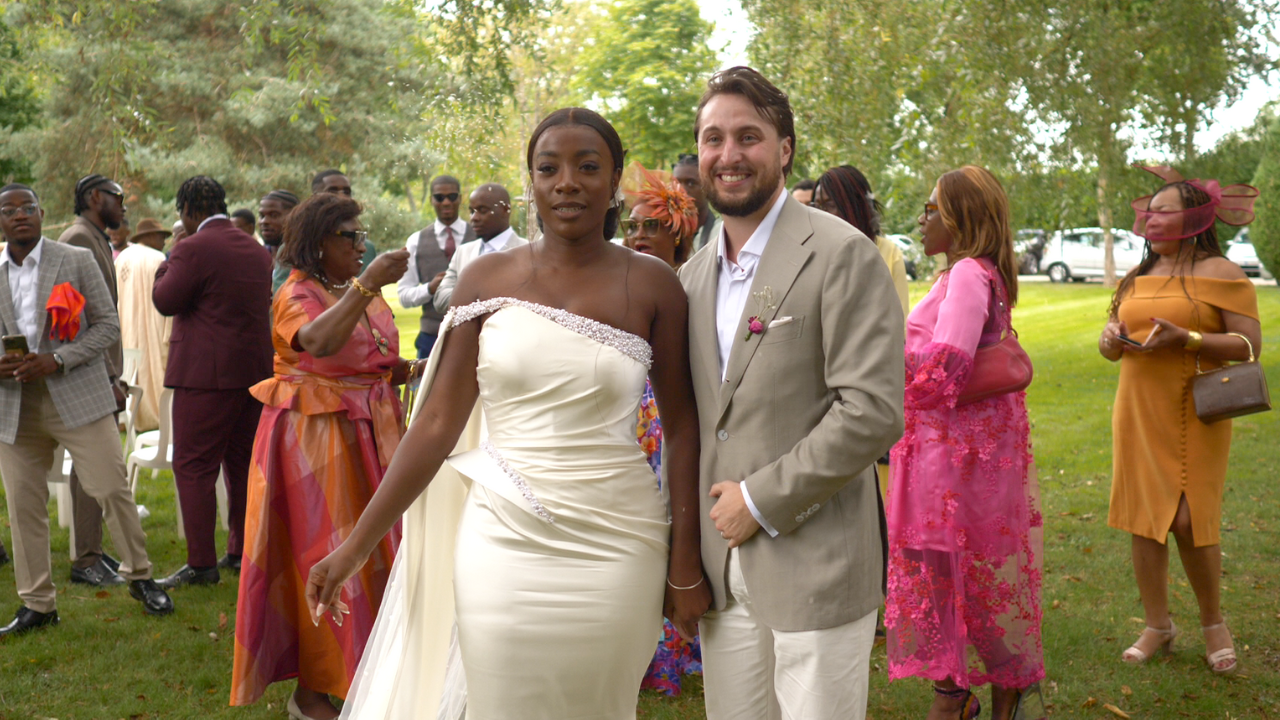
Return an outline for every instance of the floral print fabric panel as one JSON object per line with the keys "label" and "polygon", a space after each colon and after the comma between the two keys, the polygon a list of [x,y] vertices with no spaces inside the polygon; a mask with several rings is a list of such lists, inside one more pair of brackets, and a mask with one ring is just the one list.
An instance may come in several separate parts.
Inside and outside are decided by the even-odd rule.
{"label": "floral print fabric panel", "polygon": [[[980,261],[966,258],[942,276],[909,317],[906,352],[905,434],[891,452],[892,478],[887,508],[890,549],[886,621],[890,679],[913,676],[935,680],[952,679],[963,687],[992,682],[1007,687],[1024,687],[1044,677],[1040,627],[1042,523],[1030,449],[1025,393],[1012,393],[957,407],[956,399],[970,377],[977,346],[995,341],[1009,321],[1004,289],[995,273]],[[990,308],[1000,308],[988,324]],[[993,282],[998,303],[992,303]]]}

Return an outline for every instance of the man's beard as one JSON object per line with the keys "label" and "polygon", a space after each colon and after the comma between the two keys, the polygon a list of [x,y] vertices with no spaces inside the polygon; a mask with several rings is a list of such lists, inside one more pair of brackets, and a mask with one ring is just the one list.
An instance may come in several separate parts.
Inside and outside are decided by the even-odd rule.
{"label": "man's beard", "polygon": [[765,206],[772,198],[781,183],[781,172],[779,166],[765,168],[765,172],[755,174],[755,181],[744,198],[737,200],[721,197],[716,187],[714,176],[703,177],[702,179],[709,205],[722,215],[733,217],[745,217],[753,214]]}
{"label": "man's beard", "polygon": [[280,236],[271,237],[265,234],[260,234],[264,244],[269,247],[279,247],[282,243],[283,238]]}

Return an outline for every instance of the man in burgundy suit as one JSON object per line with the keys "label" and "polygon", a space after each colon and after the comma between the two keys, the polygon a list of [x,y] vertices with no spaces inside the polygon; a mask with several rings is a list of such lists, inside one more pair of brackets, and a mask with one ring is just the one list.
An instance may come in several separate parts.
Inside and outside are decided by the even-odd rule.
{"label": "man in burgundy suit", "polygon": [[[187,564],[158,584],[170,588],[193,584],[217,584],[220,568],[239,572],[243,543],[247,481],[253,442],[262,405],[247,390],[272,374],[270,319],[272,259],[268,251],[251,237],[234,227],[228,218],[223,187],[209,177],[199,176],[184,181],[177,194],[177,209],[189,236],[176,244],[168,260],[158,267],[152,300],[158,311],[174,319],[164,386],[173,388],[173,466],[187,541]],[[216,484],[221,467],[227,482],[230,520],[227,555],[219,561],[215,544]]]}

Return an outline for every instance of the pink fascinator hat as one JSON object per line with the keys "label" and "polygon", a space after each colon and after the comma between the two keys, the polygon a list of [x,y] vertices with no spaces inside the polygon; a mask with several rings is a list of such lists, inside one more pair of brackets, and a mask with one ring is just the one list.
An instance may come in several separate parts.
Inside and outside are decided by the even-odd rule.
{"label": "pink fascinator hat", "polygon": [[1167,184],[1184,182],[1208,195],[1210,201],[1198,206],[1175,211],[1157,211],[1149,209],[1153,195],[1144,196],[1132,201],[1131,206],[1135,212],[1134,233],[1151,241],[1173,241],[1193,237],[1205,231],[1218,220],[1233,226],[1248,225],[1254,218],[1253,205],[1260,193],[1258,189],[1242,183],[1221,187],[1217,180],[1185,179],[1178,171],[1168,166],[1137,166],[1159,177]]}

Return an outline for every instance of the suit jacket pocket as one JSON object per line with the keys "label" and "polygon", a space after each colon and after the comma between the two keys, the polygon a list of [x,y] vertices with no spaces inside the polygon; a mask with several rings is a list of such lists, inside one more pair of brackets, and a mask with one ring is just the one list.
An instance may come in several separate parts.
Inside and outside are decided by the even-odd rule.
{"label": "suit jacket pocket", "polygon": [[794,317],[790,322],[774,327],[766,328],[760,341],[762,345],[791,341],[801,337],[804,320],[804,316]]}

